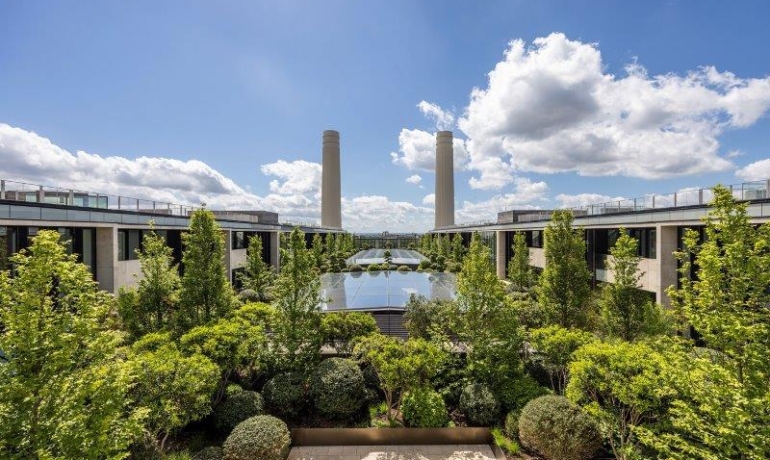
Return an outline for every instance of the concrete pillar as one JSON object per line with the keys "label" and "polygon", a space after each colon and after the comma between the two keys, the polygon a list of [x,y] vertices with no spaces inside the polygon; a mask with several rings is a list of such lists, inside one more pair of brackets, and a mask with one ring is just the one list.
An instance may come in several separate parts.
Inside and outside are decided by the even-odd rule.
{"label": "concrete pillar", "polygon": [[659,302],[666,308],[670,307],[671,303],[669,296],[666,293],[667,287],[676,285],[679,274],[677,270],[678,266],[677,261],[673,254],[678,249],[677,232],[677,226],[663,226],[659,225],[656,230],[657,236],[656,246],[657,258],[659,265],[660,287],[657,296]]}
{"label": "concrete pillar", "polygon": [[453,162],[453,135],[451,131],[441,131],[437,133],[436,142],[436,170],[435,193],[435,228],[449,227],[454,225],[454,185]]}
{"label": "concrete pillar", "polygon": [[117,227],[96,227],[96,277],[100,288],[108,292],[115,292],[115,269],[118,259],[118,235]]}
{"label": "concrete pillar", "polygon": [[227,277],[231,284],[233,283],[232,271],[233,267],[232,240],[233,235],[231,230],[224,230],[222,231],[225,244],[224,243],[225,250],[223,255],[225,268],[226,269]]}
{"label": "concrete pillar", "polygon": [[275,268],[276,274],[280,269],[280,231],[270,232],[270,265]]}
{"label": "concrete pillar", "polygon": [[5,200],[6,198],[6,187],[5,180],[0,180],[0,200]]}
{"label": "concrete pillar", "polygon": [[322,226],[333,228],[342,228],[341,221],[341,198],[340,163],[340,145],[339,132],[331,130],[323,131],[322,163]]}
{"label": "concrete pillar", "polygon": [[498,278],[505,279],[507,275],[506,244],[506,236],[504,231],[496,231],[496,269]]}

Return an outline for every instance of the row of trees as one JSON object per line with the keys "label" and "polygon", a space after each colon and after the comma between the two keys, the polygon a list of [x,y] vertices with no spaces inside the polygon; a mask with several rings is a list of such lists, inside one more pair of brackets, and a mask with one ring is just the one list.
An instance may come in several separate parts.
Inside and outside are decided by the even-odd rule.
{"label": "row of trees", "polygon": [[312,251],[315,267],[322,272],[339,272],[344,269],[346,259],[352,256],[356,251],[352,234],[346,233],[334,234],[336,233],[329,233],[323,238],[320,234],[316,233],[313,237],[312,244]]}
{"label": "row of trees", "polygon": [[429,266],[422,268],[431,268],[437,271],[444,271],[448,269],[454,272],[458,272],[462,266],[467,250],[463,242],[462,236],[458,233],[452,236],[445,234],[424,234],[420,239],[418,250],[427,257],[430,262]]}

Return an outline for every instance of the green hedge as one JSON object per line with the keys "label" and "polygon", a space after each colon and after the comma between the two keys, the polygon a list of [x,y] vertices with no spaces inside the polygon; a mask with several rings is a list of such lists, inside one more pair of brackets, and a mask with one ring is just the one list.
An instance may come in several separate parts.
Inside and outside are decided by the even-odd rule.
{"label": "green hedge", "polygon": [[236,426],[223,445],[226,460],[285,460],[289,453],[291,442],[289,429],[284,422],[274,417],[266,415],[261,415],[248,419]]}

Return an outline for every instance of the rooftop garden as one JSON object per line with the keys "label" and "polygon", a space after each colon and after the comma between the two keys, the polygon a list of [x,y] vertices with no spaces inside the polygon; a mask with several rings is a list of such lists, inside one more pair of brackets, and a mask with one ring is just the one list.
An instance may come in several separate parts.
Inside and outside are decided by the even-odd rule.
{"label": "rooftop garden", "polygon": [[[28,249],[12,256],[14,271],[0,274],[0,458],[37,459],[286,459],[291,442],[291,427],[493,427],[494,441],[513,458],[525,452],[547,459],[633,458],[760,459],[770,456],[770,309],[770,225],[751,225],[744,204],[736,203],[727,190],[717,187],[703,241],[695,231],[686,233],[686,247],[676,254],[683,274],[678,287],[669,288],[673,308],[664,310],[640,292],[636,243],[628,234],[617,241],[608,265],[616,280],[599,291],[590,290],[582,230],[573,227],[571,213],[556,212],[544,233],[546,266],[541,274],[532,273],[523,236],[516,236],[508,281],[498,280],[487,245],[475,234],[467,248],[443,237],[424,238],[420,250],[430,258],[430,270],[447,270],[450,262],[459,264],[456,301],[430,301],[414,296],[406,306],[408,341],[381,335],[371,317],[361,313],[320,313],[318,272],[337,267],[351,249],[346,236],[328,238],[326,252],[306,247],[304,234],[295,229],[282,242],[280,273],[274,274],[260,259],[259,238],[252,239],[242,283],[248,292],[235,295],[221,261],[226,246],[211,211],[197,210],[184,237],[183,273],[181,277],[162,239],[149,234],[140,254],[143,275],[136,288],[123,290],[116,297],[99,290],[88,269],[66,254],[57,232],[41,231]],[[691,265],[698,266],[698,279],[690,279]]]}

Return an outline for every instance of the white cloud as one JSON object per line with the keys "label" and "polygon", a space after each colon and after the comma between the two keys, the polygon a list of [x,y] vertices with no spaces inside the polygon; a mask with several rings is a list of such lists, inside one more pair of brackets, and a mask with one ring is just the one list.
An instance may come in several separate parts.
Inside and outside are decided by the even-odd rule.
{"label": "white cloud", "polygon": [[521,39],[511,42],[503,60],[490,72],[487,88],[472,90],[470,103],[457,125],[468,137],[467,145],[470,156],[468,169],[479,173],[469,181],[472,187],[482,189],[498,189],[513,181],[516,171],[547,173],[574,172],[587,176],[620,175],[651,179],[719,171],[732,168],[731,162],[720,155],[718,139],[725,129],[748,127],[770,109],[770,77],[762,79],[742,79],[728,72],[719,72],[712,67],[704,67],[683,76],[671,74],[649,76],[644,68],[635,62],[627,65],[623,77],[605,73],[598,45],[569,40],[562,34],[555,33],[535,40],[530,48]]}
{"label": "white cloud", "polygon": [[465,201],[456,213],[457,223],[480,222],[480,221],[491,222],[496,221],[497,213],[509,209],[537,209],[541,207],[538,203],[544,202],[549,188],[545,181],[534,182],[527,178],[517,177],[514,181],[514,191],[510,193],[497,195],[487,200],[476,202]]}
{"label": "white cloud", "polygon": [[607,195],[592,193],[582,193],[573,195],[565,194],[560,194],[555,197],[558,202],[560,208],[576,208],[593,204],[600,204],[614,201],[625,200],[625,197],[611,197]]}
{"label": "white cloud", "polygon": [[422,203],[425,205],[435,206],[435,193],[432,193],[427,195],[423,198]]}
{"label": "white cloud", "polygon": [[433,210],[429,208],[416,206],[408,202],[393,202],[388,197],[376,195],[372,196],[361,196],[351,199],[343,199],[342,210],[345,217],[344,227],[357,232],[380,232],[384,231],[399,232],[425,231],[433,227]]}
{"label": "white cloud", "polygon": [[451,130],[455,122],[455,116],[449,111],[443,109],[437,105],[423,100],[416,105],[422,113],[427,117],[435,121],[435,126],[438,131]]}
{"label": "white cloud", "polygon": [[737,177],[745,181],[754,181],[770,179],[770,159],[764,159],[749,164],[744,167],[737,170],[736,173]]}
{"label": "white cloud", "polygon": [[276,193],[285,195],[310,193],[314,196],[320,197],[322,166],[317,163],[313,163],[301,160],[290,162],[280,160],[274,163],[262,165],[260,169],[263,174],[277,177],[284,181],[274,180],[270,182],[270,190]]}
{"label": "white cloud", "polygon": [[[412,130],[403,128],[399,134],[399,152],[392,152],[390,155],[394,164],[400,165],[405,167],[409,170],[417,170],[431,172],[435,172],[435,160],[436,138],[435,133],[431,133],[417,129]],[[468,153],[463,139],[453,138],[453,154],[455,169],[457,171],[464,169],[468,160]]]}
{"label": "white cloud", "polygon": [[422,181],[422,177],[420,175],[416,174],[409,176],[406,180],[407,183],[413,184],[417,185],[418,184]]}

